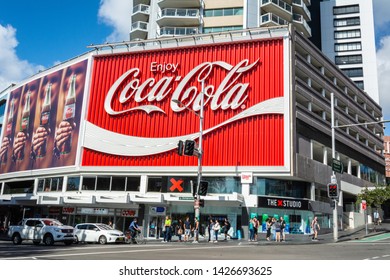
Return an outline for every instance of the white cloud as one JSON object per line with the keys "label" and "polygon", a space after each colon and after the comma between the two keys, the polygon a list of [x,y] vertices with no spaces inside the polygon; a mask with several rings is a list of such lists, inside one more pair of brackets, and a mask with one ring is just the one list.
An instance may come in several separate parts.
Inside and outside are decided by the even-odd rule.
{"label": "white cloud", "polygon": [[15,83],[43,69],[43,66],[31,65],[27,60],[22,60],[17,56],[16,52],[16,48],[18,44],[16,37],[16,29],[10,25],[4,26],[0,25],[0,87],[0,91],[8,87],[11,83]]}
{"label": "white cloud", "polygon": [[101,0],[98,15],[100,20],[107,25],[113,27],[114,31],[106,38],[107,42],[116,42],[127,41],[129,40],[129,36],[131,20],[130,21],[131,13],[131,8],[132,6],[131,1],[125,0]]}
{"label": "white cloud", "polygon": [[390,116],[390,78],[389,80],[390,74],[390,36],[386,36],[388,37],[383,37],[380,41],[380,45],[377,54],[377,59],[378,79],[379,83],[378,84],[380,95],[380,103],[383,109],[384,114]]}
{"label": "white cloud", "polygon": [[386,24],[390,22],[390,12],[389,14],[390,8],[390,1],[388,0],[374,0],[373,3],[374,15],[375,25],[380,28],[383,28]]}

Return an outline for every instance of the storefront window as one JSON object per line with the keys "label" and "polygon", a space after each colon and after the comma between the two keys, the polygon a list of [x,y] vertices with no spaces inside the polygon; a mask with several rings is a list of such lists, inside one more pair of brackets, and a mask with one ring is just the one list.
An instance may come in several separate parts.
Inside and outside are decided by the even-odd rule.
{"label": "storefront window", "polygon": [[250,188],[250,194],[257,195],[266,195],[279,196],[299,198],[309,198],[309,184],[305,182],[292,181],[286,180],[282,180],[268,179],[256,177],[253,184]]}
{"label": "storefront window", "polygon": [[80,177],[68,177],[67,185],[66,190],[67,191],[77,191],[79,190],[80,182]]}
{"label": "storefront window", "polygon": [[93,191],[95,190],[96,178],[97,177],[87,177],[85,176],[83,177],[82,190],[87,191]]}
{"label": "storefront window", "polygon": [[103,191],[109,191],[110,189],[111,177],[97,177],[97,181],[96,190]]}
{"label": "storefront window", "polygon": [[204,178],[204,180],[209,182],[208,193],[220,193],[231,194],[235,192],[240,193],[241,193],[241,186],[240,179],[237,177],[212,177],[210,178]]}
{"label": "storefront window", "polygon": [[38,180],[38,183],[37,192],[42,192],[57,191],[61,192],[62,191],[63,183],[63,177],[54,177],[52,178],[43,178]]}
{"label": "storefront window", "polygon": [[113,176],[112,179],[112,183],[111,190],[114,191],[125,191],[126,187],[126,177]]}
{"label": "storefront window", "polygon": [[127,177],[126,190],[127,191],[139,191],[140,185],[140,177]]}
{"label": "storefront window", "polygon": [[25,193],[25,194],[29,193],[33,193],[34,186],[34,182],[33,180],[29,180],[27,181],[9,182],[5,182],[4,187],[3,194],[21,194]]}
{"label": "storefront window", "polygon": [[149,177],[148,180],[148,186],[147,191],[150,192],[162,192],[163,182],[163,177]]}

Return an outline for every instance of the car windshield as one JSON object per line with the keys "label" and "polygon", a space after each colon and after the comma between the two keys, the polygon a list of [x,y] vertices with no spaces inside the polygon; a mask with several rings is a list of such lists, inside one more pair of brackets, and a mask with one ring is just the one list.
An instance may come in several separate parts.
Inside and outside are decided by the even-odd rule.
{"label": "car windshield", "polygon": [[109,225],[103,224],[98,224],[97,227],[98,225],[99,229],[104,230],[112,230],[112,229]]}
{"label": "car windshield", "polygon": [[57,220],[51,220],[47,219],[49,220],[43,220],[44,224],[48,226],[62,226],[63,224]]}

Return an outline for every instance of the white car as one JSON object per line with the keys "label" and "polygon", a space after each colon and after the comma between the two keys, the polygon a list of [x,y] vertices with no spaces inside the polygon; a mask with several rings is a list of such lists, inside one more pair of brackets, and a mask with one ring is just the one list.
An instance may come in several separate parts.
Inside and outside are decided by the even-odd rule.
{"label": "white car", "polygon": [[125,243],[125,236],[123,232],[112,228],[108,225],[99,223],[83,223],[81,224],[77,224],[74,231],[76,238],[76,243],[81,242],[87,242],[104,244],[109,243]]}

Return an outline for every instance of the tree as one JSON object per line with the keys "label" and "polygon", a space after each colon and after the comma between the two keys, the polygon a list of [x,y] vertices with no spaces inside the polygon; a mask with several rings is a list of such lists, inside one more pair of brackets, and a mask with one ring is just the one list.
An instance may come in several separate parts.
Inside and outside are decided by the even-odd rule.
{"label": "tree", "polygon": [[359,204],[364,200],[365,200],[368,207],[374,207],[379,208],[385,201],[390,199],[390,186],[377,186],[375,187],[370,189],[366,187],[366,188],[362,190],[362,191],[357,197],[357,203]]}

